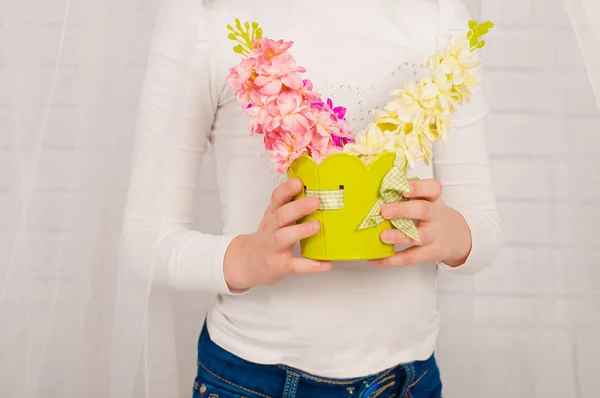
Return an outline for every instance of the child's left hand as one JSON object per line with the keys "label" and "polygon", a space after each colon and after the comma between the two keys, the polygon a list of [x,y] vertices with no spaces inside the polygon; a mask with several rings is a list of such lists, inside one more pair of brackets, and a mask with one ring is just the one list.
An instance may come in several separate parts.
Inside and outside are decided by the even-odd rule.
{"label": "child's left hand", "polygon": [[397,252],[391,257],[370,261],[374,266],[400,266],[435,261],[441,261],[451,266],[458,266],[464,264],[471,250],[471,234],[468,224],[459,212],[446,206],[441,199],[442,185],[436,180],[431,179],[427,180],[410,181],[411,192],[405,195],[412,200],[396,203],[385,204],[381,213],[384,218],[389,219],[405,218],[414,220],[421,240],[420,244],[407,237],[402,231],[395,229],[383,230],[380,237],[382,241],[389,244],[405,244],[413,245],[405,250]]}

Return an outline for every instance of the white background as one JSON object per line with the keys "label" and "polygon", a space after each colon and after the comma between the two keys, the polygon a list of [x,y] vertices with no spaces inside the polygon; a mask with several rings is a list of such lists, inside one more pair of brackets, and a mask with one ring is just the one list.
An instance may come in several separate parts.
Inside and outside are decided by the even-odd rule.
{"label": "white background", "polygon": [[596,171],[600,169],[600,120],[575,37],[563,3],[555,0],[466,0],[467,4],[474,15],[497,22],[497,27],[485,52],[487,91],[492,111],[486,126],[505,244],[496,264],[470,280],[462,278],[443,279],[441,305],[444,321],[439,351],[449,397],[596,397],[600,387],[594,361],[600,352],[599,270],[595,261],[600,253],[599,226],[600,209],[598,175]]}
{"label": "white background", "polygon": [[[158,0],[0,0],[0,254],[0,397],[31,398],[108,397],[112,337],[115,305],[116,251],[127,184],[137,107]],[[561,0],[465,0],[476,19],[492,19],[497,23],[485,52],[486,86],[492,111],[487,121],[487,135],[505,240],[504,249],[495,265],[474,277],[444,275],[439,282],[443,326],[438,353],[448,398],[596,398],[600,383],[594,363],[600,352],[600,270],[596,263],[600,249],[600,178],[596,172],[600,167],[600,119],[575,38]],[[198,295],[178,295],[172,302],[160,301],[176,310],[178,352],[160,359],[177,373],[182,386],[180,397],[189,397],[195,362],[194,343],[209,299]],[[211,161],[207,159],[197,207],[218,208],[218,199]],[[220,221],[213,212],[199,214],[197,225],[206,231],[219,232]],[[162,396],[159,378],[147,378],[136,397]],[[149,323],[170,321],[151,317]]]}

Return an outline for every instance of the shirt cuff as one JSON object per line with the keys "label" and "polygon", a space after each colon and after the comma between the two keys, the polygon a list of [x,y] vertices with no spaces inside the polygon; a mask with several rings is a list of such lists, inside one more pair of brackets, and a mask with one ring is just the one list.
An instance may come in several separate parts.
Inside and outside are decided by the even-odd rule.
{"label": "shirt cuff", "polygon": [[199,290],[226,295],[240,295],[246,293],[248,290],[240,292],[232,292],[227,285],[224,274],[224,258],[227,250],[231,242],[236,236],[224,235],[211,235],[198,233],[191,236],[182,247],[171,274],[172,283],[178,287],[183,289],[194,290]]}
{"label": "shirt cuff", "polygon": [[460,212],[466,221],[471,233],[472,244],[471,249],[466,261],[461,265],[454,267],[447,264],[441,261],[435,262],[440,269],[453,273],[467,275],[476,273],[483,269],[493,261],[499,248],[498,236],[494,233],[494,229],[490,222],[483,216],[475,212]]}

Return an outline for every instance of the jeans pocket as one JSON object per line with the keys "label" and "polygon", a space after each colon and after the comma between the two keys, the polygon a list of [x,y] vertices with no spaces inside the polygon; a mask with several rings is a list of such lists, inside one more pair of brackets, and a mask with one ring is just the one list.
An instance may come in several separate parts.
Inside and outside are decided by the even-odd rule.
{"label": "jeans pocket", "polygon": [[203,379],[197,378],[194,384],[193,398],[247,398],[251,397],[248,394],[244,395],[245,393],[229,386],[221,386],[215,385]]}
{"label": "jeans pocket", "polygon": [[263,398],[265,396],[227,379],[222,377],[204,366],[200,361],[198,364],[198,373],[194,383],[193,394],[193,398]]}

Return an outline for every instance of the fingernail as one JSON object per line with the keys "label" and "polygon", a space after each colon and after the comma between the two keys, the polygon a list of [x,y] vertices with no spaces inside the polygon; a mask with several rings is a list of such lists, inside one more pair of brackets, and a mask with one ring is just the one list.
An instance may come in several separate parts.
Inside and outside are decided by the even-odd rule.
{"label": "fingernail", "polygon": [[320,222],[316,220],[312,220],[314,221],[311,221],[311,229],[314,233],[315,232],[319,231],[320,227]]}
{"label": "fingernail", "polygon": [[314,200],[313,207],[318,210],[320,206],[320,202],[319,198],[315,197],[314,196]]}
{"label": "fingernail", "polygon": [[381,215],[385,218],[387,219],[389,216],[389,211],[387,206],[384,206],[381,211]]}
{"label": "fingernail", "polygon": [[327,262],[319,262],[319,266],[322,271],[327,271],[331,269],[331,263]]}
{"label": "fingernail", "polygon": [[389,244],[393,243],[392,240],[392,232],[389,230],[384,230],[381,235],[381,239],[383,243],[387,243]]}

